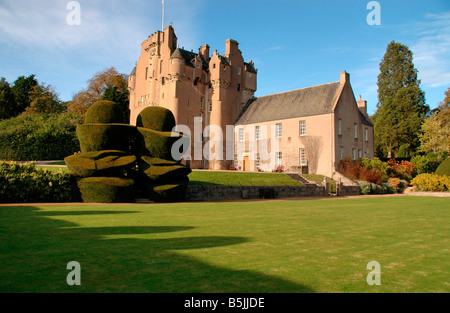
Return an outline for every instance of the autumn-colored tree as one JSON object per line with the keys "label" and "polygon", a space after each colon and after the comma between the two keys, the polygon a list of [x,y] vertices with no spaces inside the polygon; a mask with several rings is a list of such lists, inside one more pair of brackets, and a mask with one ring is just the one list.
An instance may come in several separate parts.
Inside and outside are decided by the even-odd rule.
{"label": "autumn-colored tree", "polygon": [[433,112],[433,114],[426,120],[422,126],[423,133],[420,135],[421,145],[421,150],[427,153],[432,151],[436,155],[444,153],[450,154],[450,89],[449,87],[445,94],[445,98]]}
{"label": "autumn-colored tree", "polygon": [[103,99],[106,90],[111,86],[115,86],[118,92],[123,93],[128,92],[128,86],[127,75],[119,73],[113,66],[95,74],[92,78],[88,80],[88,87],[74,95],[68,106],[68,111],[77,113],[84,115],[91,105],[96,102]]}

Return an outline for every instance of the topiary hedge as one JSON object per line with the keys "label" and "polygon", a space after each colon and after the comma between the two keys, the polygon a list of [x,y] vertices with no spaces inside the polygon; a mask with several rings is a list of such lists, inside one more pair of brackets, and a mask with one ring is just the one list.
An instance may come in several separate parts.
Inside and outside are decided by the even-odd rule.
{"label": "topiary hedge", "polygon": [[168,132],[172,131],[176,124],[175,118],[172,112],[166,108],[160,107],[148,107],[141,111],[137,118],[136,126],[153,130],[161,132]]}
{"label": "topiary hedge", "polygon": [[96,124],[123,124],[125,121],[125,117],[123,112],[120,106],[114,102],[106,100],[102,100],[95,103],[90,107],[86,113],[85,118],[85,123]]}
{"label": "topiary hedge", "polygon": [[83,124],[77,126],[77,134],[80,144],[81,152],[85,152],[109,150],[129,151],[131,144],[135,139],[136,135],[136,129],[134,126],[121,124]]}
{"label": "topiary hedge", "polygon": [[183,165],[178,162],[165,160],[143,156],[138,162],[139,168],[146,178],[153,182],[161,184],[176,181],[182,178],[186,177],[191,173],[191,169]]}
{"label": "topiary hedge", "polygon": [[137,158],[134,156],[121,151],[111,150],[106,151],[97,151],[82,153],[67,157],[65,161],[69,170],[76,175],[81,177],[100,176],[121,176],[125,175],[126,171],[135,166]]}
{"label": "topiary hedge", "polygon": [[142,183],[144,190],[150,198],[152,200],[156,202],[182,202],[186,200],[187,189],[190,180],[186,177],[185,179],[166,184],[154,184],[146,182]]}
{"label": "topiary hedge", "polygon": [[435,174],[442,176],[450,176],[450,158],[447,158],[446,160],[442,162],[436,170]]}
{"label": "topiary hedge", "polygon": [[133,179],[116,177],[90,177],[86,178],[78,178],[78,185],[83,202],[92,203],[126,203],[135,202],[135,194],[134,181]]}
{"label": "topiary hedge", "polygon": [[174,160],[172,156],[172,145],[183,136],[180,134],[176,134],[176,137],[172,137],[173,132],[162,132],[144,128],[140,127],[137,127],[137,136],[138,150],[140,155],[151,156],[156,158],[170,160]]}

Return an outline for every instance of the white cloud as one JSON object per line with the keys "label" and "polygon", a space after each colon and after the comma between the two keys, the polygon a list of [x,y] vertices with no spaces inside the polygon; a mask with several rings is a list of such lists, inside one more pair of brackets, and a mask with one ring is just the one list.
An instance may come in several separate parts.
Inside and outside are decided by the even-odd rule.
{"label": "white cloud", "polygon": [[414,54],[414,63],[419,72],[419,77],[424,85],[432,87],[450,86],[450,12],[445,12],[440,14],[428,14],[426,17],[426,22],[417,23],[413,26],[413,30],[418,37],[411,47],[410,47]]}

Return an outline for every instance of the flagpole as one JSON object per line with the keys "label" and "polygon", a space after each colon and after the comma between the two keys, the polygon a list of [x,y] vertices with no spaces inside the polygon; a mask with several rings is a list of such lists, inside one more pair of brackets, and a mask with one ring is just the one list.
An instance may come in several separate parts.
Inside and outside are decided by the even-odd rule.
{"label": "flagpole", "polygon": [[164,13],[165,9],[165,0],[162,0],[162,31],[164,31],[164,19],[165,11]]}

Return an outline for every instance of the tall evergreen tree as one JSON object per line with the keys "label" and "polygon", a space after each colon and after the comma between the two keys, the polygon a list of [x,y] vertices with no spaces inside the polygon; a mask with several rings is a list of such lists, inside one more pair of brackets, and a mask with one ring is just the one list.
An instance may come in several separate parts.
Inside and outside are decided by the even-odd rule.
{"label": "tall evergreen tree", "polygon": [[400,157],[413,156],[420,145],[419,135],[421,130],[421,126],[429,110],[429,106],[425,102],[425,95],[420,86],[420,81],[417,76],[417,70],[414,66],[413,61],[413,54],[408,47],[399,43],[393,41],[388,44],[386,52],[380,64],[380,73],[378,77],[378,97],[377,110],[374,116],[375,136],[375,148],[380,157]]}
{"label": "tall evergreen tree", "polygon": [[32,100],[30,96],[30,92],[32,91],[34,87],[38,85],[38,81],[35,79],[35,75],[31,75],[27,77],[21,76],[16,79],[12,88],[12,91],[14,95],[17,105],[14,116],[16,116],[25,111],[26,108],[30,106]]}

